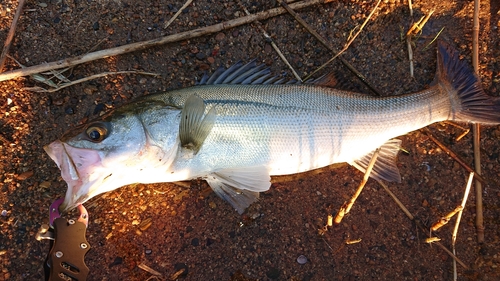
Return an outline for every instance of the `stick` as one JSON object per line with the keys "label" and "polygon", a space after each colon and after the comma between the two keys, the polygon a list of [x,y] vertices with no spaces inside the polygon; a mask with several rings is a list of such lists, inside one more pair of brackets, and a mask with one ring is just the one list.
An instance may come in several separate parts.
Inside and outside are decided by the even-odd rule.
{"label": "stick", "polygon": [[186,2],[176,13],[164,26],[164,29],[166,29],[179,15],[186,7],[190,5],[193,0],[187,0]]}
{"label": "stick", "polygon": [[[277,53],[282,60],[292,72],[295,77],[298,81],[302,82],[302,80],[295,70],[286,58],[278,47],[274,42],[271,37],[264,29],[259,21],[255,21],[256,24],[258,28],[263,34],[266,39]],[[251,15],[250,13],[246,8],[241,2],[240,0],[236,0],[237,4],[239,5],[241,9],[243,9],[247,16]]]}
{"label": "stick", "polygon": [[59,84],[57,88],[48,89],[40,88],[42,87],[25,88],[23,89],[35,92],[45,92],[50,93],[58,91],[62,89],[76,84],[106,76],[111,75],[123,74],[127,74],[131,73],[136,74],[148,75],[157,77],[159,74],[145,72],[137,71],[119,71],[117,72],[106,72],[97,74],[87,77],[73,81],[68,82],[60,85]]}
{"label": "stick", "polygon": [[[461,205],[459,205],[463,208],[458,213],[457,218],[453,232],[452,237],[452,246],[453,254],[456,254],[455,247],[458,229],[461,220],[462,214],[466,204],[474,176],[474,172],[471,172],[467,183],[463,198]],[[453,263],[454,275],[454,280],[457,280],[457,273],[456,262],[454,259]]]}
{"label": "stick", "polygon": [[[387,186],[380,181],[378,181],[380,185],[384,188],[393,199],[402,209],[408,217],[410,220],[414,221],[419,228],[424,232],[426,233],[429,238],[433,238],[427,230],[428,228],[423,225],[419,220],[415,219],[415,218],[408,210],[397,198],[388,188]],[[434,244],[440,247],[447,253],[455,260],[466,269],[468,269],[468,266],[464,263],[450,251],[443,245],[438,241],[434,240],[432,240],[433,244]]]}
{"label": "stick", "polygon": [[[451,157],[456,161],[469,172],[474,172],[474,170],[461,158],[455,153],[438,140],[432,133],[429,129],[425,128],[421,131],[425,132],[428,137],[433,141],[444,151]],[[476,172],[475,176],[476,180],[480,180],[479,181],[484,184],[489,184],[490,180],[491,181],[495,184],[496,184],[496,182],[490,179],[488,181],[478,174]]]}
{"label": "stick", "polygon": [[376,149],[374,153],[364,174],[363,180],[361,182],[357,190],[348,203],[344,203],[337,214],[337,215],[334,220],[335,225],[339,225],[345,214],[348,214],[353,205],[358,197],[362,191],[365,185],[368,180],[373,167],[379,154],[380,149]]}
{"label": "stick", "polygon": [[414,66],[413,57],[413,53],[411,45],[411,36],[406,36],[407,47],[408,51],[410,66],[410,77],[414,78]]}
{"label": "stick", "polygon": [[381,1],[382,0],[378,0],[377,4],[376,5],[370,13],[366,20],[363,23],[359,29],[351,39],[347,42],[342,50],[321,66],[310,74],[303,80],[307,80],[316,73],[330,63],[348,49],[348,48],[361,32],[376,10],[379,5]]}
{"label": "stick", "polygon": [[13,39],[17,25],[19,19],[24,6],[25,0],[19,0],[17,9],[15,14],[8,34],[1,54],[0,57],[0,73],[2,72],[4,67],[5,61]]}
{"label": "stick", "polygon": [[[426,23],[434,12],[434,10],[431,10],[427,15],[423,17],[417,22],[412,25],[408,31],[406,35],[406,39],[409,58],[410,66],[410,75],[413,79],[414,75],[414,68],[413,53],[411,44],[411,40],[414,35],[416,35],[421,32],[421,31]],[[410,7],[410,11],[412,14],[411,1],[409,3]]]}
{"label": "stick", "polygon": [[[319,34],[292,9],[286,2],[282,0],[277,0],[301,25],[327,48],[333,53],[337,53],[336,52],[331,44],[330,44]],[[367,81],[366,77],[365,77],[351,65],[351,64],[341,57],[339,57],[340,60],[344,66],[345,66],[363,82],[367,87],[377,95],[381,97],[380,91],[379,91]]]}
{"label": "stick", "polygon": [[447,224],[454,215],[463,210],[463,207],[461,206],[457,206],[456,208],[444,216],[440,218],[437,222],[432,225],[430,229],[432,231],[436,231],[442,227],[443,226]]}
{"label": "stick", "polygon": [[[482,187],[482,183],[476,180],[476,221],[477,243],[484,243],[484,231],[485,229],[483,219]],[[473,58],[472,56],[473,65],[476,75],[479,75],[478,69],[479,65],[478,56],[479,43],[478,45],[479,29],[479,13],[480,5],[479,0],[474,0],[473,31]],[[474,157],[474,161],[475,171],[477,175],[481,175],[480,147],[480,125],[476,123],[477,124],[473,124],[473,137]]]}
{"label": "stick", "polygon": [[[0,81],[10,80],[19,77],[56,69],[68,67],[100,59],[146,49],[155,46],[186,40],[232,28],[259,20],[263,20],[280,15],[287,11],[283,8],[279,7],[248,16],[241,17],[236,19],[201,28],[172,35],[158,38],[146,41],[138,42],[117,47],[98,51],[83,55],[25,68],[11,71],[0,74]],[[289,5],[294,9],[301,9],[319,3],[328,3],[328,0],[303,0]]]}
{"label": "stick", "polygon": [[390,191],[388,187],[382,181],[378,180],[377,181],[385,190],[389,195],[403,211],[408,217],[410,220],[414,220],[414,216],[411,213],[401,202],[395,195],[392,191]]}

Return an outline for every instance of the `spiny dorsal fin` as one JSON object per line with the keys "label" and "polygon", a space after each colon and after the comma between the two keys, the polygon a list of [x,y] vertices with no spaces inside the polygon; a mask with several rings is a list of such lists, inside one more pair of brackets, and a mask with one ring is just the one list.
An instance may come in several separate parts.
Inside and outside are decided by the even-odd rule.
{"label": "spiny dorsal fin", "polygon": [[245,85],[263,85],[300,84],[308,84],[326,87],[333,87],[337,85],[336,75],[329,73],[317,79],[304,82],[305,83],[283,77],[275,76],[270,73],[270,68],[263,64],[257,65],[255,58],[246,64],[239,61],[227,69],[221,66],[211,75],[204,74],[200,81],[195,84],[198,85],[234,84]]}
{"label": "spiny dorsal fin", "polygon": [[[398,167],[396,165],[396,157],[401,145],[401,140],[397,139],[391,139],[382,145],[380,148],[378,157],[373,167],[370,177],[379,180],[383,180],[391,182],[401,182],[401,178]],[[368,154],[350,164],[359,170],[364,173],[366,170],[373,155],[374,151],[373,151]]]}
{"label": "spiny dorsal fin", "polygon": [[186,101],[182,110],[180,123],[179,126],[179,136],[182,147],[192,151],[196,154],[201,147],[204,141],[210,132],[215,122],[216,114],[215,107],[211,108],[204,117],[205,107],[204,101],[200,98],[192,94]]}

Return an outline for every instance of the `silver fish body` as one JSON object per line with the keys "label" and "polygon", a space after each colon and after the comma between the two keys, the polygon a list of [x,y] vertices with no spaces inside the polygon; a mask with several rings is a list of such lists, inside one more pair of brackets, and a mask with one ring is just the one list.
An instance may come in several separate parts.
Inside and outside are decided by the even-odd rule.
{"label": "silver fish body", "polygon": [[[72,131],[45,148],[47,152],[59,167],[68,186],[63,208],[72,208],[98,194],[132,183],[168,182],[204,178],[219,196],[227,200],[240,212],[256,199],[258,193],[270,188],[270,176],[298,173],[341,162],[347,162],[363,170],[375,149],[382,147],[381,155],[374,168],[373,177],[393,181],[400,180],[395,161],[400,142],[393,138],[439,121],[454,120],[469,122],[500,123],[500,102],[484,94],[478,80],[450,47],[442,43],[438,48],[438,69],[434,85],[429,89],[416,93],[393,97],[375,97],[314,85],[285,85],[240,83],[236,85],[225,83],[204,85],[147,96],[121,108],[99,120]],[[225,80],[234,70],[236,79],[250,81],[248,75],[258,76],[260,69],[246,67],[227,71],[215,80]]]}
{"label": "silver fish body", "polygon": [[[216,107],[217,117],[214,127],[196,157],[184,159],[180,157],[174,161],[172,169],[176,171],[187,171],[182,175],[169,181],[182,180],[204,176],[212,171],[236,167],[265,166],[271,176],[298,173],[340,162],[351,162],[364,156],[379,147],[393,137],[402,135],[435,122],[447,120],[450,114],[450,100],[436,88],[417,93],[397,97],[379,98],[322,87],[299,85],[215,85],[195,87],[158,95],[150,98],[180,107],[193,94],[204,100],[208,109]],[[178,126],[179,119],[166,120],[160,114],[154,119]]]}

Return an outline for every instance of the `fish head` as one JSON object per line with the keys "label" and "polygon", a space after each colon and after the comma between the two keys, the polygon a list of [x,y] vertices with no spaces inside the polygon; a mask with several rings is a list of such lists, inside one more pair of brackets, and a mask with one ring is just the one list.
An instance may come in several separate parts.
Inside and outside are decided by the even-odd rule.
{"label": "fish head", "polygon": [[157,145],[153,137],[159,137],[157,132],[162,123],[155,118],[158,114],[153,114],[122,111],[106,116],[102,119],[80,126],[65,133],[61,139],[55,141],[44,147],[46,152],[61,170],[61,176],[67,184],[67,190],[64,201],[59,210],[63,212],[72,209],[99,194],[110,191],[125,185],[142,182],[141,178],[148,177],[142,171],[153,171],[155,167],[166,168],[172,163],[178,143],[178,135],[174,124],[170,124],[171,133],[163,133],[162,145]]}

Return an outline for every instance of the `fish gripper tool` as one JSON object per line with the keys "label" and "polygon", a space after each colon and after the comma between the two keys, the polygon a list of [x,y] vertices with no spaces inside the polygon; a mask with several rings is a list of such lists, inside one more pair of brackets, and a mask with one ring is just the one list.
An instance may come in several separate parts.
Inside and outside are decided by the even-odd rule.
{"label": "fish gripper tool", "polygon": [[45,281],[83,281],[87,279],[89,270],[84,261],[85,254],[90,250],[90,246],[86,238],[86,231],[88,224],[89,217],[87,211],[82,204],[77,207],[80,213],[78,220],[61,218],[59,211],[59,207],[63,201],[63,197],[52,203],[49,210],[49,225],[46,224],[42,225],[35,238],[40,241],[44,239],[50,240],[50,251],[44,263],[45,277]]}

